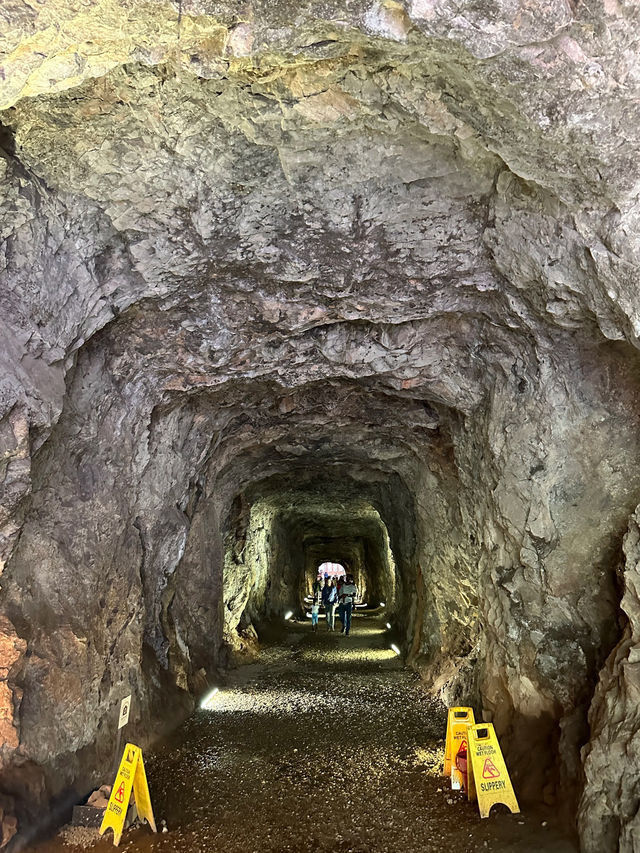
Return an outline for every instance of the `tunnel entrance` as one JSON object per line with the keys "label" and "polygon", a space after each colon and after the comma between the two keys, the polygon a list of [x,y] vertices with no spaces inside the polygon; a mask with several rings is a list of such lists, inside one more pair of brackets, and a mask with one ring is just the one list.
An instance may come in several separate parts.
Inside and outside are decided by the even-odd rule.
{"label": "tunnel entrance", "polygon": [[[383,608],[403,659],[444,702],[471,704],[497,727],[520,796],[561,806],[579,820],[584,850],[608,852],[637,836],[638,710],[632,672],[640,653],[638,584],[640,528],[640,223],[635,165],[640,147],[640,71],[634,2],[368,0],[346,3],[57,1],[3,3],[0,39],[0,365],[0,843],[32,826],[110,759],[113,716],[122,698],[132,695],[131,735],[143,741],[184,718],[198,697],[237,662],[260,658],[263,624],[300,628],[311,580],[323,562],[339,562],[353,574],[364,599]],[[628,767],[610,755],[634,755]]]}

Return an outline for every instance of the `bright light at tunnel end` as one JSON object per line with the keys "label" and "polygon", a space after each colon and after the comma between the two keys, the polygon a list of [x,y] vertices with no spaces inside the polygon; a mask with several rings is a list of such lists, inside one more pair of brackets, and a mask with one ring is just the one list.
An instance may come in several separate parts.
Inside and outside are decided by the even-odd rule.
{"label": "bright light at tunnel end", "polygon": [[206,710],[211,709],[211,703],[215,695],[219,693],[219,688],[215,687],[204,697],[200,704],[200,708]]}
{"label": "bright light at tunnel end", "polygon": [[386,603],[384,602],[380,602],[380,607],[385,607],[386,605]]}
{"label": "bright light at tunnel end", "polygon": [[387,630],[391,630],[392,625],[388,622],[386,622],[386,628]]}

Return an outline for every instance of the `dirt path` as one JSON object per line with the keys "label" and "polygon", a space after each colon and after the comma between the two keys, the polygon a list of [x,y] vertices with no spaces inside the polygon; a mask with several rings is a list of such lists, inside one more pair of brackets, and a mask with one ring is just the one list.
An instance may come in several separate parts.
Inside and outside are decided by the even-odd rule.
{"label": "dirt path", "polygon": [[[445,725],[444,708],[425,694],[413,673],[403,670],[399,660],[389,648],[382,621],[360,615],[349,638],[327,633],[323,626],[314,635],[309,624],[289,624],[281,637],[265,646],[264,663],[237,671],[230,685],[214,697],[211,710],[199,711],[145,759],[157,821],[165,820],[168,832],[153,836],[147,827],[129,830],[122,839],[127,850],[197,853],[283,853],[288,850],[328,853],[474,853],[484,850],[517,853],[575,853],[576,849],[553,824],[551,814],[526,812],[522,815],[497,814],[481,822],[476,807],[451,790],[439,774]],[[64,835],[35,848],[39,853],[79,852],[83,846],[63,844]],[[91,849],[106,851],[112,843],[103,839]]]}

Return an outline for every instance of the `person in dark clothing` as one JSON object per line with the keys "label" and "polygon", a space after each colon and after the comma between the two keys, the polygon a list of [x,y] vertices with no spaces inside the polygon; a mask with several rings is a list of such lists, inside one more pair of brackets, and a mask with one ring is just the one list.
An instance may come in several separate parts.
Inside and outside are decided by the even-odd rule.
{"label": "person in dark clothing", "polygon": [[323,592],[322,580],[319,575],[312,587],[312,606],[311,610],[312,620],[312,630],[317,631],[318,626],[319,612],[322,601],[322,590]]}
{"label": "person in dark clothing", "polygon": [[342,621],[343,625],[342,633],[348,636],[350,632],[352,613],[358,593],[357,587],[354,582],[352,575],[347,575],[346,581],[341,588],[340,593],[340,600],[343,605],[343,617]]}
{"label": "person in dark clothing", "polygon": [[342,600],[340,599],[341,589],[344,584],[345,580],[344,576],[337,579],[336,587],[337,591],[337,605],[338,617],[341,623],[342,627],[342,631],[344,634],[344,613]]}
{"label": "person in dark clothing", "polygon": [[330,579],[326,578],[322,593],[322,601],[325,611],[325,615],[329,632],[335,630],[335,611],[337,600],[337,590]]}

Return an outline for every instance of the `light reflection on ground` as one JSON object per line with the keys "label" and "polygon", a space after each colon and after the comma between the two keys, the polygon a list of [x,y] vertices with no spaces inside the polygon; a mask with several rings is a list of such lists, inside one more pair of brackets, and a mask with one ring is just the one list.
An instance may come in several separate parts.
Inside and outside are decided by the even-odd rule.
{"label": "light reflection on ground", "polygon": [[[356,654],[350,649],[346,648],[341,648],[336,650],[332,650],[331,657],[336,663],[356,660],[362,662],[378,662],[389,661],[395,659],[396,655],[394,651],[390,649],[372,649]],[[299,660],[303,663],[313,662],[320,663],[327,660],[327,654],[322,650],[305,649],[300,655]]]}

